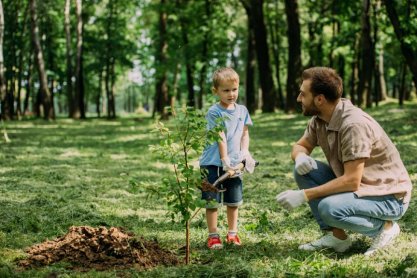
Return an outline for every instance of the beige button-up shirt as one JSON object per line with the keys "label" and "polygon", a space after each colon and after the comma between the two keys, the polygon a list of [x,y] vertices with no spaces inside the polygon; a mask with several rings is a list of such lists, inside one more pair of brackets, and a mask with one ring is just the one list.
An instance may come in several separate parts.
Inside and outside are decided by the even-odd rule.
{"label": "beige button-up shirt", "polygon": [[397,150],[395,146],[380,125],[370,116],[360,109],[356,107],[347,99],[342,99],[337,105],[328,124],[317,116],[312,117],[304,134],[304,136],[312,146],[320,146],[324,153],[331,168],[338,178],[344,173],[343,163],[359,159],[365,159],[365,163],[360,186],[358,191],[354,192],[358,197],[369,196],[380,196],[394,194],[398,199],[402,199],[404,203],[408,203],[410,199],[412,186],[410,178]]}

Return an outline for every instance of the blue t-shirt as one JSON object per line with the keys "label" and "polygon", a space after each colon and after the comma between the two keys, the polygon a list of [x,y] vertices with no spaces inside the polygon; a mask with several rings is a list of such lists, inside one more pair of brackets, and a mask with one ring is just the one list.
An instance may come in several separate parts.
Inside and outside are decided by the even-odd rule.
{"label": "blue t-shirt", "polygon": [[[224,118],[225,133],[227,144],[228,155],[232,166],[241,162],[241,140],[245,124],[246,125],[253,125],[251,118],[247,109],[244,105],[235,104],[235,109],[231,110],[225,109],[218,103],[211,106],[206,114],[207,126],[208,131],[216,126],[216,119],[220,118]],[[213,144],[206,146],[200,158],[200,166],[205,166],[212,165],[221,167],[222,165],[218,144],[217,142],[213,143]]]}

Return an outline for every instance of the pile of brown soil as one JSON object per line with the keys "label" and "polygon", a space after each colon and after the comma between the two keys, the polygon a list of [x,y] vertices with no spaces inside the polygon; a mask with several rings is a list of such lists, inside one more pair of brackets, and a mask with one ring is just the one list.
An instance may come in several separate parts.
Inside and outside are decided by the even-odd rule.
{"label": "pile of brown soil", "polygon": [[108,229],[104,227],[96,228],[85,226],[72,226],[67,234],[54,240],[47,241],[33,246],[26,251],[30,256],[18,263],[22,267],[45,266],[60,261],[70,262],[74,268],[104,270],[118,268],[128,268],[147,269],[161,264],[166,265],[176,265],[180,263],[179,259],[171,252],[162,249],[156,241],[147,241],[142,238],[138,239],[131,233],[126,233],[120,228],[112,227]]}

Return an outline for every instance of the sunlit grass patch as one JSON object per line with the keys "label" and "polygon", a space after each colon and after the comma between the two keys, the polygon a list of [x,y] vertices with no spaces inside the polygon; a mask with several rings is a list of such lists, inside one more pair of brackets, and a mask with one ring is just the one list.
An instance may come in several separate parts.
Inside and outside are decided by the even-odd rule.
{"label": "sunlit grass patch", "polygon": [[[18,272],[14,259],[24,255],[23,249],[36,243],[62,235],[73,225],[108,226],[119,226],[151,240],[155,238],[163,246],[183,257],[184,236],[182,224],[171,222],[167,214],[167,206],[158,194],[148,195],[146,187],[172,174],[172,166],[157,159],[149,150],[149,145],[158,142],[157,134],[150,132],[154,127],[154,121],[150,119],[124,118],[112,121],[97,119],[82,121],[63,119],[50,123],[39,120],[6,123],[12,142],[0,145],[0,277],[46,277],[51,274],[66,277],[117,277],[117,272],[98,272],[78,273],[68,269],[64,263],[45,268]],[[126,271],[119,275],[129,277],[366,277],[412,277],[417,275],[416,260],[417,225],[415,191],[409,210],[399,222],[402,232],[394,245],[370,258],[365,258],[362,254],[370,244],[370,240],[359,235],[351,234],[355,241],[352,249],[345,254],[338,254],[327,250],[311,253],[298,250],[298,245],[317,239],[321,234],[306,204],[290,213],[276,205],[275,196],[283,190],[297,188],[293,178],[293,163],[290,158],[291,146],[302,134],[309,118],[296,114],[276,113],[253,116],[254,126],[250,128],[251,142],[250,151],[260,164],[253,175],[244,174],[244,203],[240,210],[239,231],[244,245],[240,248],[226,247],[218,253],[206,248],[207,227],[203,210],[199,212],[191,224],[192,266],[160,267],[144,272]],[[407,102],[403,109],[397,109],[396,103],[387,103],[376,109],[369,110],[381,124],[396,145],[413,182],[417,184],[417,104]],[[223,239],[227,231],[226,208],[220,209],[219,230]],[[324,161],[323,153],[315,149],[313,156]],[[192,161],[198,167],[195,156]]]}

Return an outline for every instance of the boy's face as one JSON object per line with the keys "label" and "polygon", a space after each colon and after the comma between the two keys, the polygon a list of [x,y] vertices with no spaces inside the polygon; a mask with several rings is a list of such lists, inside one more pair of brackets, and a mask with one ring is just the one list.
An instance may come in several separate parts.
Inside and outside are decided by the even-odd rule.
{"label": "boy's face", "polygon": [[223,107],[227,109],[233,109],[238,97],[239,82],[235,81],[225,80],[220,82],[219,86],[217,88],[213,88],[213,92],[217,95],[219,96],[220,104]]}

